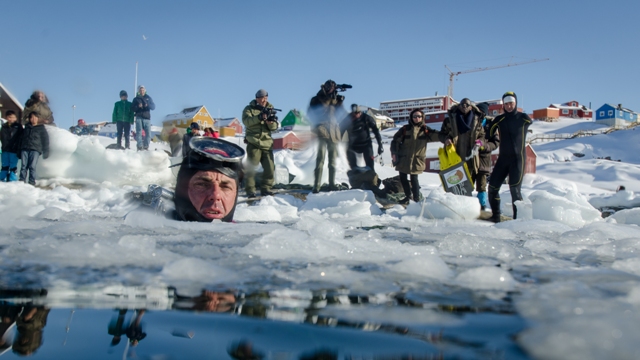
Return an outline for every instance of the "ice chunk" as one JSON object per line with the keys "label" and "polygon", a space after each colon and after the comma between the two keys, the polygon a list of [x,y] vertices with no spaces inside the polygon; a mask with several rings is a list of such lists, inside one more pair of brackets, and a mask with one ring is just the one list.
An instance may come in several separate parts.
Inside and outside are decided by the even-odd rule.
{"label": "ice chunk", "polygon": [[416,203],[412,203],[407,207],[406,216],[419,216],[431,219],[442,219],[449,218],[457,220],[464,220],[477,219],[480,214],[480,205],[477,198],[473,197],[456,195],[445,192],[443,189],[439,188],[434,190],[427,196],[423,202]]}
{"label": "ice chunk", "polygon": [[484,266],[464,271],[455,278],[455,283],[461,286],[476,290],[490,290],[511,291],[515,289],[518,284],[508,272],[498,267]]}

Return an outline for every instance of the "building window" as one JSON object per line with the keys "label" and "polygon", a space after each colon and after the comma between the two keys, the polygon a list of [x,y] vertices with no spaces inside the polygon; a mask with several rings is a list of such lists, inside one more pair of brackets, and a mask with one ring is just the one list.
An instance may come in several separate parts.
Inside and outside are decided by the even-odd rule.
{"label": "building window", "polygon": [[562,112],[562,114],[569,114],[569,110],[567,109],[563,109]]}
{"label": "building window", "polygon": [[430,119],[430,115],[426,115],[425,118],[425,120],[429,120]]}
{"label": "building window", "polygon": [[492,115],[498,115],[498,111],[494,109],[493,111],[492,109]]}
{"label": "building window", "polygon": [[574,102],[574,104],[573,102],[571,106],[575,106],[574,107],[578,105]]}
{"label": "building window", "polygon": [[604,111],[600,111],[600,112],[599,116],[602,117],[606,116],[605,115],[605,112]]}
{"label": "building window", "polygon": [[609,110],[608,112],[608,116],[613,116],[613,110]]}

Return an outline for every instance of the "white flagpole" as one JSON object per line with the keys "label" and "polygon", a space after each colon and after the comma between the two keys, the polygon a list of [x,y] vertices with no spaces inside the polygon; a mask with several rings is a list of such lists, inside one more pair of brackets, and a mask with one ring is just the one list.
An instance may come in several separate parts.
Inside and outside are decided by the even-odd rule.
{"label": "white flagpole", "polygon": [[138,63],[136,60],[135,74],[134,91],[133,93],[135,98],[137,92],[137,87],[138,69]]}

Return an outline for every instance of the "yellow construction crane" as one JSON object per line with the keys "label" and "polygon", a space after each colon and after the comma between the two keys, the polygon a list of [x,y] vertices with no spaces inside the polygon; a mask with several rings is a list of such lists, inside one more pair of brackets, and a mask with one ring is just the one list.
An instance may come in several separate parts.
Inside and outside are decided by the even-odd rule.
{"label": "yellow construction crane", "polygon": [[549,57],[544,59],[534,59],[526,61],[514,63],[510,63],[502,65],[481,68],[477,68],[461,71],[453,72],[446,64],[445,67],[449,72],[449,81],[448,96],[452,98],[453,94],[454,77],[461,74],[471,73],[476,72],[496,69],[501,68],[516,66],[531,63],[545,61],[549,60]]}

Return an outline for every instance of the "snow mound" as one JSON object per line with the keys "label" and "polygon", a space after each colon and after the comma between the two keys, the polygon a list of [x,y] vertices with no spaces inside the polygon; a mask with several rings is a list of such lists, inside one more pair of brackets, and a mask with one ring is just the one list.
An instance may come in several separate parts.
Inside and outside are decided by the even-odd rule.
{"label": "snow mound", "polygon": [[326,193],[310,194],[307,197],[307,201],[300,207],[300,211],[317,211],[330,216],[342,216],[347,217],[351,216],[372,215],[380,215],[381,211],[376,204],[376,200],[374,195],[371,191],[357,190],[346,190]]}
{"label": "snow mound", "polygon": [[441,188],[437,188],[430,192],[422,203],[412,203],[407,207],[406,216],[411,216],[422,217],[430,219],[443,219],[448,218],[456,220],[466,220],[477,219],[480,214],[480,205],[477,197],[459,196],[446,192]]}
{"label": "snow mound", "polygon": [[169,167],[170,163],[167,153],[160,151],[110,150],[106,149],[104,143],[114,140],[95,136],[78,136],[60,128],[48,126],[46,127],[50,140],[50,156],[47,160],[41,159],[37,165],[38,180],[46,179],[50,180],[39,183],[46,184],[55,183],[54,179],[81,179],[101,183],[111,183],[117,185],[125,185],[171,184],[176,180]]}

